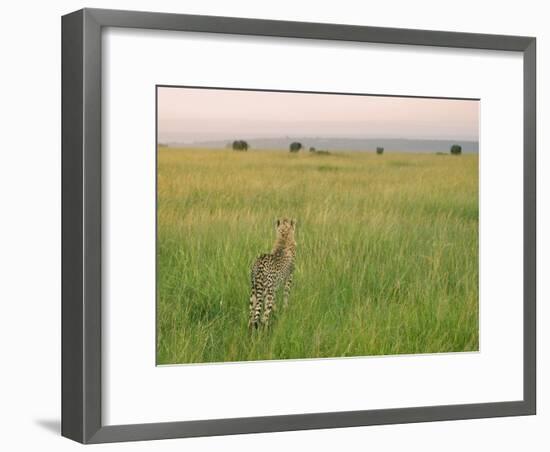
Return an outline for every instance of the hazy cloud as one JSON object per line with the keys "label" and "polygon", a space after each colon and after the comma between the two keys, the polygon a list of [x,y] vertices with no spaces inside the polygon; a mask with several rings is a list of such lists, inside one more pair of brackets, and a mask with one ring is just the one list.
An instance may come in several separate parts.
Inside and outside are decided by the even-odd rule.
{"label": "hazy cloud", "polygon": [[439,139],[460,139],[477,141],[479,134],[479,101],[393,97],[268,92],[232,90],[178,88],[164,88],[158,88],[158,127],[159,141],[179,141],[186,142],[231,139],[235,137],[259,138],[293,136],[344,137],[354,138],[369,137]]}

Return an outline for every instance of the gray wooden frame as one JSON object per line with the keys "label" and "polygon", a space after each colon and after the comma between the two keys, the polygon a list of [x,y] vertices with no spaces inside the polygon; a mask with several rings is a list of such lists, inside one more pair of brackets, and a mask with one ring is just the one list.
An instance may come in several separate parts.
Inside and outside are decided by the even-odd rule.
{"label": "gray wooden frame", "polygon": [[[62,435],[83,443],[93,443],[327,428],[536,414],[536,39],[531,37],[509,36],[296,22],[92,9],[84,9],[62,17]],[[524,287],[523,400],[490,403],[322,413],[129,425],[103,425],[101,417],[101,190],[101,31],[106,26],[150,29],[379,43],[513,51],[522,53],[524,70],[523,102],[524,134]]]}

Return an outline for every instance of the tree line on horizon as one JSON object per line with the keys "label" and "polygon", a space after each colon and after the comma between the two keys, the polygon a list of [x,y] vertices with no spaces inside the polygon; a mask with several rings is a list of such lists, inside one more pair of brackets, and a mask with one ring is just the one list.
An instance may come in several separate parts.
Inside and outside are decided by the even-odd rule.
{"label": "tree line on horizon", "polygon": [[[246,152],[250,147],[249,143],[245,140],[235,140],[230,144],[231,148],[235,151],[241,151]],[[289,152],[296,153],[303,149],[305,149],[302,143],[296,141],[290,143],[289,148]],[[453,144],[450,148],[450,155],[462,155],[462,147],[457,144]],[[323,154],[330,154],[330,152],[326,150],[318,150],[314,147],[310,147],[309,150],[310,153]],[[384,152],[384,147],[376,147],[376,154],[381,156]],[[159,146],[163,146],[161,143]]]}

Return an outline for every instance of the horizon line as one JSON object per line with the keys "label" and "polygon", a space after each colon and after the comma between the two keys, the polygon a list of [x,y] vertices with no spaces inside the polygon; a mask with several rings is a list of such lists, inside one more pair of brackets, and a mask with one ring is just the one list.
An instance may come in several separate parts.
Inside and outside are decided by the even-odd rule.
{"label": "horizon line", "polygon": [[237,138],[234,137],[193,140],[177,139],[161,139],[157,137],[157,142],[161,144],[162,142],[195,144],[215,142],[224,142],[229,143],[238,139],[252,140],[295,140],[299,139],[322,140],[390,140],[413,141],[465,141],[473,143],[479,143],[479,139],[474,138],[448,137],[413,138],[401,137],[384,137],[380,136],[364,137],[345,137],[329,136],[325,137],[321,136],[305,136],[294,135],[292,136],[276,136],[254,137],[248,137],[244,136]]}

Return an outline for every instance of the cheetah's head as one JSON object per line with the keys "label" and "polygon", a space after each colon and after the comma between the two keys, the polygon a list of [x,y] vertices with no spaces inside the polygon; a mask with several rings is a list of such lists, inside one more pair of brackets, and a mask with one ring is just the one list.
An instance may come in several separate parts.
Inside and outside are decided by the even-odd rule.
{"label": "cheetah's head", "polygon": [[283,239],[292,241],[295,245],[294,236],[296,225],[296,219],[281,218],[276,220],[276,225],[277,235]]}

